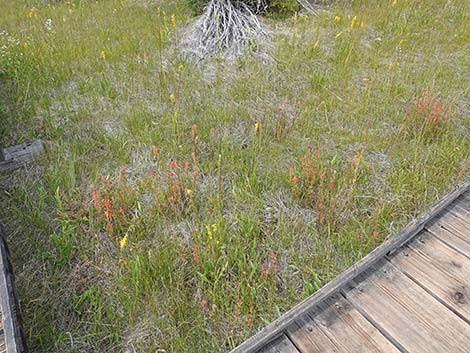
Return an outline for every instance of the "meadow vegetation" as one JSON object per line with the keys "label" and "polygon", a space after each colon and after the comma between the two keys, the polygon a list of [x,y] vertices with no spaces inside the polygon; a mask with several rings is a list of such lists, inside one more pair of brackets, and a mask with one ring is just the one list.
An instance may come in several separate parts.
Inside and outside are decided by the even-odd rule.
{"label": "meadow vegetation", "polygon": [[0,140],[5,147],[38,138],[46,142],[47,154],[35,164],[0,177],[0,216],[7,228],[28,341],[32,352],[213,352],[230,350],[354,263],[470,175],[470,30],[470,5],[467,0],[443,1],[390,0],[368,1],[339,1],[318,5],[318,17],[289,12],[281,18],[266,16],[260,20],[267,34],[235,60],[220,56],[198,61],[182,51],[185,29],[194,20],[195,8],[186,0],[159,1],[143,0],[72,1],[0,0]]}

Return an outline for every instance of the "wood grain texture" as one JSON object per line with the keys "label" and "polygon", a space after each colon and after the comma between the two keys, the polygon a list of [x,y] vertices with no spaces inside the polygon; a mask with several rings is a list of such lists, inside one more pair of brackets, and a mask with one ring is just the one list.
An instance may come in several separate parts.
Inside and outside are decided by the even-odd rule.
{"label": "wood grain texture", "polygon": [[[309,313],[304,317],[302,322],[287,329],[288,335],[302,353],[322,352],[333,351],[331,352],[354,353],[381,353],[400,353],[398,349],[391,343],[369,322],[341,295],[338,294],[333,296],[320,305],[318,310]],[[323,337],[320,341],[317,337]]]}
{"label": "wood grain texture", "polygon": [[5,229],[2,222],[0,220],[0,303],[3,322],[3,327],[6,350],[7,353],[27,353],[27,349],[22,329],[22,324],[18,300],[17,299],[14,283],[14,275],[10,259],[10,254],[7,246],[6,239]]}
{"label": "wood grain texture", "polygon": [[350,281],[382,260],[385,256],[397,251],[400,247],[408,242],[423,229],[431,221],[448,207],[454,201],[469,190],[470,182],[466,182],[450,193],[434,205],[421,217],[411,222],[400,232],[387,240],[381,245],[312,295],[300,303],[256,334],[235,348],[231,353],[246,353],[255,352],[270,341],[278,336],[290,325],[297,319],[327,298],[338,291]]}
{"label": "wood grain texture", "polygon": [[409,352],[420,353],[438,353],[443,352],[468,353],[470,330],[470,326],[464,321],[443,305],[389,262],[382,260],[377,269],[358,281],[346,291],[347,298],[364,312],[386,331]]}
{"label": "wood grain texture", "polygon": [[470,259],[450,247],[444,243],[427,231],[423,231],[419,238],[405,247],[398,253],[389,259],[393,264],[410,277],[461,317],[470,324]]}
{"label": "wood grain texture", "polygon": [[467,239],[467,238],[470,233],[470,222],[466,221],[454,213],[455,208],[448,212],[437,219],[439,223],[455,231],[457,235],[463,237],[463,239]]}
{"label": "wood grain texture", "polygon": [[258,353],[300,353],[297,349],[292,343],[287,336],[283,335],[271,342],[260,350],[259,349]]}
{"label": "wood grain texture", "polygon": [[29,143],[22,144],[14,146],[7,148],[3,148],[3,157],[0,161],[0,172],[7,172],[21,167],[35,159],[44,152],[44,148],[42,143],[40,140],[36,140]]}

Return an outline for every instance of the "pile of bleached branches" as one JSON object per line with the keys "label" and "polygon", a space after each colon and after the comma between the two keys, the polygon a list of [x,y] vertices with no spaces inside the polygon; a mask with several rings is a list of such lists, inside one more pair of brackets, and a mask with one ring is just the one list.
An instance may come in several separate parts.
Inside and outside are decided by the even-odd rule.
{"label": "pile of bleached branches", "polygon": [[[264,34],[262,27],[256,15],[266,10],[271,0],[210,0],[204,9],[202,14],[193,26],[188,32],[185,45],[186,49],[200,57],[204,57],[211,56],[219,52],[223,52],[229,56],[237,56],[241,54],[246,46],[256,37]],[[312,7],[308,0],[297,0],[307,11],[314,12]]]}

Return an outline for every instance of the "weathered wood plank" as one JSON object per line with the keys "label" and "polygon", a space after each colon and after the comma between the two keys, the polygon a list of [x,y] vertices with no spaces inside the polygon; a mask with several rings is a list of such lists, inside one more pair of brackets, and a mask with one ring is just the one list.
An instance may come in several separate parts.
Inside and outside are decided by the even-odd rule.
{"label": "weathered wood plank", "polygon": [[341,353],[341,347],[337,347],[334,341],[332,342],[328,335],[323,330],[306,312],[305,314],[301,316],[286,329],[287,334],[296,345],[302,353]]}
{"label": "weathered wood plank", "polygon": [[456,233],[452,230],[445,228],[438,224],[435,224],[425,229],[430,233],[441,241],[455,250],[459,252],[468,258],[470,258],[470,243],[466,240],[456,235]]}
{"label": "weathered wood plank", "polygon": [[398,268],[410,277],[460,316],[470,323],[470,259],[451,248],[428,232],[424,231],[417,239],[405,247],[398,253],[389,259]]}
{"label": "weathered wood plank", "polygon": [[456,205],[451,211],[452,214],[456,216],[456,218],[460,220],[460,221],[468,226],[470,226],[470,211],[467,210],[461,207],[459,206],[461,205]]}
{"label": "weathered wood plank", "polygon": [[27,353],[27,350],[22,330],[22,325],[18,302],[14,285],[14,275],[10,259],[10,254],[6,243],[5,234],[5,230],[2,222],[0,220],[0,303],[3,320],[3,327],[7,353]]}
{"label": "weathered wood plank", "polygon": [[40,140],[36,140],[29,143],[26,143],[14,146],[8,148],[4,148],[2,153],[3,155],[1,160],[0,158],[0,172],[12,171],[13,170],[21,167],[35,159],[44,152],[44,148],[42,143]]}
{"label": "weathered wood plank", "polygon": [[470,188],[470,182],[466,182],[450,193],[430,208],[428,212],[421,217],[411,222],[400,232],[387,240],[373,251],[345,271],[340,275],[309,297],[290,310],[256,334],[235,348],[231,353],[255,352],[277,336],[300,316],[343,287],[347,283],[379,261],[386,255],[395,251],[410,240],[424,228],[426,224],[443,211],[450,204]]}
{"label": "weathered wood plank", "polygon": [[451,211],[444,216],[446,217],[442,217],[442,221],[449,224],[455,229],[457,230],[466,237],[470,234],[470,223],[465,220],[461,215],[462,214],[456,214],[455,211]]}
{"label": "weathered wood plank", "polygon": [[[299,347],[302,352],[324,352],[332,349],[336,352],[351,353],[365,353],[369,352],[378,353],[400,353],[400,351],[390,342],[369,322],[341,295],[337,294],[326,300],[320,305],[319,310],[308,313],[309,317],[305,323],[305,327],[298,329],[298,326],[292,329],[288,328],[287,331],[292,341]],[[317,337],[323,335],[328,338],[328,341],[319,343]]]}
{"label": "weathered wood plank", "polygon": [[390,263],[383,260],[379,263],[380,266],[368,275],[354,281],[356,285],[345,291],[348,299],[363,312],[390,334],[401,346],[409,352],[422,353],[439,353],[444,352],[463,353],[468,351],[470,332],[470,326],[400,271]]}
{"label": "weathered wood plank", "polygon": [[297,349],[292,343],[289,339],[289,338],[284,335],[282,335],[275,340],[271,342],[260,350],[259,349],[258,353],[300,353]]}
{"label": "weathered wood plank", "polygon": [[452,233],[456,236],[460,238],[467,243],[470,233],[470,229],[467,229],[468,226],[461,220],[457,218],[453,215],[449,213],[445,213],[442,217],[436,217],[435,221],[427,227],[430,230],[436,227],[440,228],[445,229]]}

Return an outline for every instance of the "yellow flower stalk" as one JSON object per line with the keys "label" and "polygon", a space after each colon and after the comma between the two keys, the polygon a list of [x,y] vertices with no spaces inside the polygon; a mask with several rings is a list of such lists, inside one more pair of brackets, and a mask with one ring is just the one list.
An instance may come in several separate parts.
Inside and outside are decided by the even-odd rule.
{"label": "yellow flower stalk", "polygon": [[125,246],[127,242],[128,238],[128,233],[126,233],[124,237],[120,240],[120,247],[122,250]]}
{"label": "yellow flower stalk", "polygon": [[206,226],[207,233],[210,240],[214,239],[213,238],[213,234],[211,228],[208,226]]}
{"label": "yellow flower stalk", "polygon": [[341,32],[337,33],[335,37],[335,39],[339,39],[337,38],[341,37],[342,33],[343,34],[342,30]]}
{"label": "yellow flower stalk", "polygon": [[351,21],[350,27],[352,31],[352,29],[353,29],[355,25],[357,20],[357,16],[354,16]]}
{"label": "yellow flower stalk", "polygon": [[335,22],[340,22],[341,18],[341,17],[336,15],[334,19]]}

